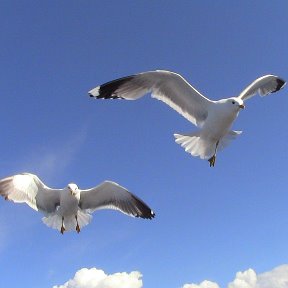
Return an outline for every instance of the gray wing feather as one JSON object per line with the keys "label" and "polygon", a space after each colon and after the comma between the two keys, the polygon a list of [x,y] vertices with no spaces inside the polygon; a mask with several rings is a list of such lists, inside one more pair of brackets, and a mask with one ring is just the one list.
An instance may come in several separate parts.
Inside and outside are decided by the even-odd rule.
{"label": "gray wing feather", "polygon": [[145,218],[149,218],[150,219],[154,217],[154,212],[140,199],[128,191],[123,187],[114,182],[106,181],[91,189],[81,190],[80,195],[80,201],[79,205],[81,209],[94,211],[100,209],[112,209],[117,210],[121,212],[130,216]]}
{"label": "gray wing feather", "polygon": [[169,71],[158,70],[154,71],[146,72],[122,78],[103,84],[89,91],[90,96],[96,98],[114,99],[118,98],[130,100],[135,100],[143,96],[148,93],[152,93],[152,97],[162,101],[171,107],[195,125],[201,127],[208,116],[208,106],[212,101],[205,97],[193,87],[180,75]]}
{"label": "gray wing feather", "polygon": [[4,197],[7,200],[11,200],[16,203],[25,203],[33,209],[37,211],[40,210],[46,213],[54,212],[56,208],[60,202],[60,190],[52,189],[48,187],[35,175],[27,173],[23,173],[8,177],[0,180],[0,195]]}
{"label": "gray wing feather", "polygon": [[242,91],[238,97],[239,98],[243,100],[243,101],[248,99],[257,94],[261,96],[265,96],[278,91],[284,87],[286,83],[285,81],[277,76],[273,75],[266,75],[259,78],[254,81],[247,87]]}

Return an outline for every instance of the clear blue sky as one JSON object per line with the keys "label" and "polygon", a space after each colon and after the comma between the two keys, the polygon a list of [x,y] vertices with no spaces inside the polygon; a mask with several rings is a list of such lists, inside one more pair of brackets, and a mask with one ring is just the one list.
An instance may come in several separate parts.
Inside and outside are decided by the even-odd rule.
{"label": "clear blue sky", "polygon": [[287,1],[133,1],[7,1],[0,1],[1,67],[1,86],[0,143],[1,155],[0,178],[22,172],[36,173],[49,187],[61,188],[74,181],[83,189],[92,187],[106,179],[118,182],[140,197],[152,207],[157,217],[151,221],[131,218],[113,211],[102,211],[95,213],[91,224],[79,233],[68,233],[63,236],[43,224],[40,215],[26,205],[17,205],[0,200],[0,287],[49,287],[62,284],[72,278],[76,271],[84,267],[102,269],[107,273],[138,271],[142,273],[144,288],[181,287],[186,283],[198,283],[206,279],[217,282],[222,288],[235,278],[235,272],[251,268],[260,273],[288,262],[287,240],[288,236],[287,184],[288,96],[287,88],[264,99],[256,97],[248,101],[233,127],[244,133],[218,156],[215,168],[211,169],[207,162],[192,157],[174,142],[173,132],[191,132],[197,128],[166,105],[149,97],[136,101],[97,101],[89,98],[87,91],[104,82],[134,73],[157,69],[166,69],[180,73],[203,94],[212,99],[218,99],[236,95],[252,81],[263,74],[276,74],[288,80]]}

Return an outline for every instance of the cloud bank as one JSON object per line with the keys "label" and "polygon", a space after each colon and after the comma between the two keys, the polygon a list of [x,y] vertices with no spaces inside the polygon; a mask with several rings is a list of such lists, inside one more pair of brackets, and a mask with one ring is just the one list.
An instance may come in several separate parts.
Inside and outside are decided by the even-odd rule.
{"label": "cloud bank", "polygon": [[[257,275],[257,274],[253,269],[249,269],[243,272],[237,272],[234,280],[228,284],[227,288],[288,288],[288,263],[277,267],[270,271],[263,273]],[[221,288],[217,283],[205,280],[199,284],[186,284],[181,288]]]}
{"label": "cloud bank", "polygon": [[220,288],[217,283],[205,280],[206,281],[201,282],[199,285],[195,284],[186,284],[182,287],[185,288]]}
{"label": "cloud bank", "polygon": [[[53,288],[143,288],[142,276],[141,273],[137,271],[133,271],[129,273],[123,272],[111,274],[107,274],[102,270],[95,268],[88,269],[84,268],[76,272],[73,278],[68,281],[64,284],[59,286],[53,286]],[[258,274],[252,269],[249,269],[243,272],[237,272],[234,280],[228,284],[227,288],[288,288],[288,263],[277,267],[270,271]],[[198,284],[186,284],[180,288],[221,288],[217,283],[206,280]]]}
{"label": "cloud bank", "polygon": [[142,276],[140,272],[136,271],[129,273],[124,272],[107,275],[104,271],[96,268],[86,269],[88,268],[83,268],[76,272],[73,279],[70,280],[64,284],[59,286],[53,286],[53,288],[139,288],[143,287],[143,283],[141,279]]}

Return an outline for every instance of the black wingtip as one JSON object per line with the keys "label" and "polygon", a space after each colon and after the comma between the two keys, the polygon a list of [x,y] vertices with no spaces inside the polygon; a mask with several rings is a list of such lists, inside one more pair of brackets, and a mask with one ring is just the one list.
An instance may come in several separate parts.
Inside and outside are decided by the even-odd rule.
{"label": "black wingtip", "polygon": [[137,218],[141,217],[140,218],[152,220],[154,217],[155,219],[156,214],[152,211],[150,211],[150,213],[141,214],[140,216],[140,214],[136,215]]}
{"label": "black wingtip", "polygon": [[285,80],[279,78],[278,80],[277,78],[277,85],[276,90],[277,88],[276,92],[277,91],[284,87],[286,83],[286,81],[283,81]]}
{"label": "black wingtip", "polygon": [[134,215],[135,217],[139,217],[145,219],[150,219],[150,220],[154,218],[155,217],[155,213],[154,212],[146,203],[136,196],[132,194],[131,194],[134,199],[135,207],[137,207],[136,213]]}
{"label": "black wingtip", "polygon": [[147,215],[146,219],[148,219],[153,220],[151,219],[155,218],[156,214],[150,209],[150,213]]}
{"label": "black wingtip", "polygon": [[117,79],[103,84],[99,86],[98,96],[97,94],[96,96],[91,93],[88,92],[89,96],[94,98],[97,99],[124,99],[124,98],[118,95],[116,91],[122,86],[126,83],[128,82],[136,76],[134,75],[130,75],[132,76],[129,76]]}
{"label": "black wingtip", "polygon": [[[91,97],[95,99],[125,99],[122,97],[120,97],[115,94],[107,95],[109,94],[103,93],[100,89],[100,94],[97,96],[95,96],[91,94],[89,94],[90,96]],[[100,88],[101,90],[101,87]]]}
{"label": "black wingtip", "polygon": [[284,79],[279,78],[277,80],[276,78],[277,85],[275,89],[272,93],[274,93],[280,90],[281,89],[286,85],[286,81],[282,80]]}

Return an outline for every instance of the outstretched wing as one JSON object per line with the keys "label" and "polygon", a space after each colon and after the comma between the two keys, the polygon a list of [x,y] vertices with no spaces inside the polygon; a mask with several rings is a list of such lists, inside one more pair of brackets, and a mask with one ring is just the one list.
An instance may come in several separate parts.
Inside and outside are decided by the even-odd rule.
{"label": "outstretched wing", "polygon": [[60,204],[60,190],[52,189],[48,187],[35,175],[27,173],[23,173],[8,177],[0,180],[0,195],[4,197],[7,200],[11,200],[16,203],[25,203],[35,210],[40,210],[46,213],[50,213],[55,211],[56,207]]}
{"label": "outstretched wing", "polygon": [[259,78],[254,81],[247,87],[242,91],[238,97],[239,98],[243,100],[243,101],[248,99],[257,94],[261,96],[265,96],[271,93],[277,92],[278,91],[285,86],[286,82],[282,79],[277,76],[273,75],[266,75]]}
{"label": "outstretched wing", "polygon": [[152,219],[155,215],[154,212],[140,199],[128,191],[123,187],[114,182],[109,181],[105,181],[97,186],[91,189],[85,190],[81,190],[79,207],[84,210],[89,209],[93,211],[100,209],[112,209],[117,210],[121,212],[130,216]]}
{"label": "outstretched wing", "polygon": [[143,96],[148,93],[152,93],[152,97],[162,101],[171,107],[195,125],[201,127],[206,119],[208,114],[208,107],[211,101],[205,97],[187,82],[181,75],[169,71],[157,70],[133,75],[115,80],[96,87],[88,92],[90,96],[98,99],[102,98],[107,99],[118,99],[116,98],[131,100],[135,100]]}

